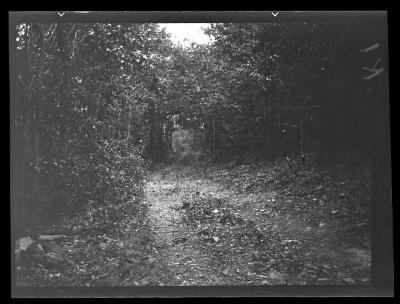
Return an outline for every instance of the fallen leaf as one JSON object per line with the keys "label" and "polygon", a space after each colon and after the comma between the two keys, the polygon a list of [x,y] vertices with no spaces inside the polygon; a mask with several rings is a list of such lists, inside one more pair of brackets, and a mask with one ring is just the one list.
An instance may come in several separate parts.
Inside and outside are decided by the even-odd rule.
{"label": "fallen leaf", "polygon": [[349,284],[355,284],[356,282],[351,278],[344,278],[343,281]]}
{"label": "fallen leaf", "polygon": [[136,250],[132,249],[127,249],[126,251],[126,255],[129,256],[138,255],[138,252]]}
{"label": "fallen leaf", "polygon": [[103,249],[107,248],[108,244],[106,243],[99,243],[99,247]]}
{"label": "fallen leaf", "polygon": [[16,241],[16,250],[26,250],[29,246],[31,244],[34,242],[32,238],[28,236],[29,237],[24,237]]}
{"label": "fallen leaf", "polygon": [[268,273],[268,275],[269,279],[275,281],[283,282],[284,280],[284,275],[281,273],[273,270]]}
{"label": "fallen leaf", "polygon": [[329,270],[330,269],[332,268],[327,264],[323,264],[322,267]]}

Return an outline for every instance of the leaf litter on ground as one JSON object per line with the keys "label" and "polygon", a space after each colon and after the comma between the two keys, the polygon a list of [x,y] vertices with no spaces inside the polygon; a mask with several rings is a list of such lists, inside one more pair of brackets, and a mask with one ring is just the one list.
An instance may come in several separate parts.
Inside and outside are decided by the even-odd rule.
{"label": "leaf litter on ground", "polygon": [[[21,252],[37,241],[54,241],[63,248],[63,255],[74,264],[55,262],[51,267],[38,260],[30,259],[17,265],[17,282],[22,286],[69,285],[73,286],[124,285],[149,285],[245,284],[366,284],[370,281],[368,260],[362,257],[370,255],[368,234],[370,221],[368,209],[370,177],[365,168],[349,171],[333,166],[317,167],[316,163],[303,165],[296,173],[290,172],[281,160],[260,165],[244,165],[227,169],[218,166],[200,170],[188,167],[183,171],[170,167],[161,179],[156,171],[147,183],[152,191],[153,201],[128,202],[118,206],[111,204],[97,208],[93,206],[89,212],[68,220],[64,224],[49,228],[36,238],[27,237],[19,239],[15,248]],[[158,216],[169,217],[165,222],[169,228],[154,227],[153,214],[148,209],[160,207],[168,201],[170,207],[153,210],[163,210]],[[366,248],[345,252],[349,248],[354,248],[354,239],[363,244]],[[175,258],[171,256],[166,260],[168,254],[176,254]],[[168,243],[170,236],[174,240]]]}

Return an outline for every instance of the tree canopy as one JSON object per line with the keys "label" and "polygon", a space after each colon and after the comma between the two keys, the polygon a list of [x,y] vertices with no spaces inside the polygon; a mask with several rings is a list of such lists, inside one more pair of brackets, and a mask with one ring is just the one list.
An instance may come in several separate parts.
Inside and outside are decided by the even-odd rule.
{"label": "tree canopy", "polygon": [[204,135],[204,150],[214,159],[243,157],[249,154],[269,158],[285,154],[353,145],[362,149],[369,144],[368,138],[370,115],[362,97],[374,87],[375,78],[365,82],[361,75],[365,59],[360,50],[375,42],[375,37],[358,36],[363,23],[353,19],[343,23],[237,23],[212,24],[205,32],[214,38],[210,45],[194,44],[188,47],[174,45],[167,33],[156,24],[56,23],[21,23],[15,28],[16,42],[16,96],[12,121],[15,132],[15,215],[27,226],[37,223],[37,218],[49,218],[49,214],[63,212],[90,204],[100,204],[112,201],[138,198],[141,194],[142,180],[146,171],[146,161],[159,162],[166,160],[172,152],[172,133],[177,129],[193,129]]}

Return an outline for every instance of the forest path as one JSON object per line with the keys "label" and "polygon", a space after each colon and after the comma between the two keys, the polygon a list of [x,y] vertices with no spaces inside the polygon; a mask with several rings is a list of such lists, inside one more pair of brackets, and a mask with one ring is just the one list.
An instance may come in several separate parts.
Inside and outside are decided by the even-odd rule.
{"label": "forest path", "polygon": [[205,179],[186,177],[181,176],[176,172],[162,172],[158,171],[152,175],[146,186],[146,198],[149,208],[149,224],[154,233],[156,246],[159,253],[156,265],[157,276],[160,283],[164,285],[185,286],[195,285],[199,286],[231,284],[241,279],[243,275],[240,271],[232,277],[230,271],[225,269],[223,265],[219,264],[214,252],[210,246],[219,247],[223,245],[216,243],[211,244],[199,236],[195,229],[184,221],[185,211],[182,207],[182,202],[187,195],[197,191],[211,193],[216,196],[228,195],[222,191],[217,184]]}
{"label": "forest path", "polygon": [[[326,187],[321,185],[321,172],[316,181],[304,187],[304,181],[298,178],[290,184],[291,188],[283,189],[264,181],[281,178],[272,167],[258,165],[223,168],[166,167],[153,172],[145,185],[145,197],[119,205],[109,205],[105,213],[93,208],[41,234],[48,235],[66,234],[58,242],[58,250],[73,263],[45,263],[32,255],[31,259],[17,267],[17,281],[19,286],[144,286],[148,285],[157,286],[292,285],[311,285],[370,284],[370,249],[368,219],[369,211],[366,205],[355,206],[341,199],[355,186],[349,182],[355,178],[348,174],[345,178],[335,177],[336,188],[329,177]],[[311,188],[318,190],[305,196],[301,193]],[[323,187],[328,191],[319,193]],[[323,200],[328,195],[332,198]]]}
{"label": "forest path", "polygon": [[[211,175],[221,176],[220,179],[210,176],[209,172],[188,167],[168,167],[154,172],[146,183],[145,194],[145,203],[148,207],[148,224],[151,231],[153,245],[157,253],[152,259],[154,265],[150,275],[154,280],[153,284],[179,286],[252,285],[311,284],[364,284],[369,282],[370,253],[366,250],[336,242],[337,238],[341,239],[345,236],[341,234],[333,234],[331,238],[319,238],[336,228],[334,222],[326,218],[328,224],[313,228],[303,221],[304,217],[296,215],[295,210],[289,211],[285,200],[290,201],[272,188],[266,187],[261,191],[245,191],[239,190],[245,186],[245,179],[257,174],[238,174],[244,184],[238,186],[227,186],[229,171],[223,170],[216,171]],[[318,239],[318,243],[308,241],[309,237]],[[188,203],[191,207],[182,208]],[[312,218],[316,217],[313,212]]]}

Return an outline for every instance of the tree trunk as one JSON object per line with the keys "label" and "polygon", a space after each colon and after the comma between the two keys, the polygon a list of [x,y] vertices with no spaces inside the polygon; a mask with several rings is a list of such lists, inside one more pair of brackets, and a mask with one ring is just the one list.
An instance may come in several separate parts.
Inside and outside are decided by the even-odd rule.
{"label": "tree trunk", "polygon": [[131,126],[131,121],[132,109],[130,109],[129,112],[127,126],[127,135],[126,139],[128,142],[130,138]]}
{"label": "tree trunk", "polygon": [[165,124],[165,143],[164,143],[167,149],[167,152],[171,154],[172,154],[173,150],[172,149],[172,130],[173,126],[171,121],[169,120],[167,120]]}
{"label": "tree trunk", "polygon": [[159,113],[154,101],[149,101],[148,116],[150,119],[150,125],[149,144],[148,149],[150,157],[155,161],[161,161],[163,149],[162,144],[162,129],[160,124],[160,120]]}
{"label": "tree trunk", "polygon": [[299,113],[300,119],[299,117],[300,135],[300,155],[304,160],[304,139],[303,118],[303,110],[301,105],[299,108]]}
{"label": "tree trunk", "polygon": [[215,116],[213,116],[212,124],[213,132],[213,155],[215,158],[216,154],[216,131]]}

